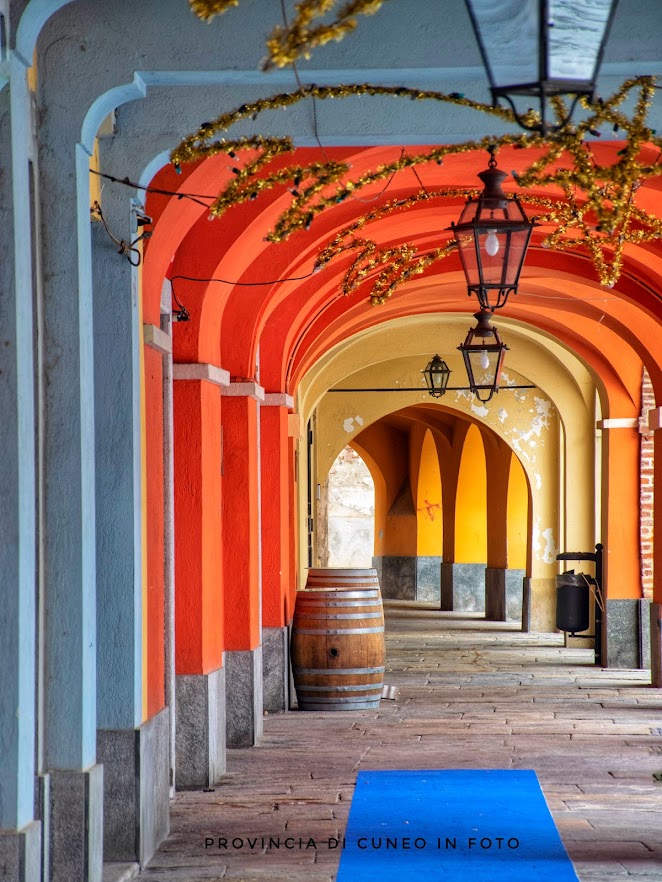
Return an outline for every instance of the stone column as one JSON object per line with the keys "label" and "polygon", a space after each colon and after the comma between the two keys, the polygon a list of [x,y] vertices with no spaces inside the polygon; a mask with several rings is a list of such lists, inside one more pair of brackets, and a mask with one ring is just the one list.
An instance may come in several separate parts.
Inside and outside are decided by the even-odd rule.
{"label": "stone column", "polygon": [[[662,541],[655,541],[653,569],[654,580],[653,589],[653,602],[651,606],[650,637],[652,686],[662,687]],[[654,432],[654,451],[655,485],[660,484],[662,488],[662,482],[658,479],[662,471],[662,408],[658,407],[649,412],[648,423],[650,431]],[[657,527],[659,537],[662,533],[662,489],[653,495],[653,531]]]}
{"label": "stone column", "polygon": [[261,631],[260,570],[261,541],[259,527],[259,456],[258,439],[259,403],[264,400],[264,389],[252,380],[232,383],[223,389],[224,486],[223,491],[223,546],[224,616],[226,656],[227,747],[246,747],[256,744],[262,735],[263,719],[263,687]]}
{"label": "stone column", "polygon": [[485,570],[485,619],[493,621],[506,621],[506,569],[508,565],[507,552],[507,523],[508,489],[512,451],[504,441],[496,441],[486,433],[483,436],[486,457],[487,481],[487,566]]}
{"label": "stone column", "polygon": [[641,660],[641,579],[639,534],[640,456],[639,422],[637,417],[603,419],[597,423],[597,428],[602,431],[602,491],[603,593],[605,606],[602,629],[602,663],[604,667],[639,667]]}
{"label": "stone column", "polygon": [[224,599],[222,524],[222,490],[225,456],[221,432],[221,393],[229,383],[229,374],[215,365],[201,363],[173,364],[174,392],[175,505],[175,580],[177,701],[176,754],[176,779],[179,787],[210,786],[218,782],[226,768],[226,670],[224,666]]}
{"label": "stone column", "polygon": [[[170,357],[171,338],[154,324],[142,324],[138,270],[121,255],[99,222],[93,224],[95,438],[97,593],[97,752],[104,769],[104,818],[103,841],[105,861],[147,862],[169,830],[170,757],[167,748],[171,728],[169,707],[148,714],[144,704],[147,686],[143,674],[143,625],[148,612],[143,601],[144,548],[142,403],[143,397],[143,344],[156,360]],[[131,199],[127,190],[118,187],[104,189],[102,211],[106,222],[116,236],[131,242],[138,236],[137,217],[142,207]],[[106,140],[99,145],[102,158],[109,149]]]}
{"label": "stone column", "polygon": [[453,447],[438,431],[433,433],[438,454],[441,478],[442,499],[443,535],[442,560],[440,578],[440,610],[445,611],[452,611],[457,608],[455,602],[455,588],[454,579],[456,567],[455,562],[455,537],[457,488],[462,446],[466,430],[466,426],[461,426],[454,437]]}
{"label": "stone column", "polygon": [[290,507],[290,494],[288,416],[293,406],[293,397],[284,393],[267,393],[260,409],[261,430],[262,568],[262,631],[264,684],[264,708],[268,711],[280,711],[289,709],[289,620],[287,606],[290,583],[290,534],[293,529],[293,519]]}
{"label": "stone column", "polygon": [[76,123],[53,95],[47,97],[40,135],[41,221],[44,303],[44,433],[43,581],[45,588],[44,663],[47,674],[44,701],[44,764],[49,777],[47,812],[51,882],[100,882],[102,870],[102,767],[96,764],[96,564],[93,322],[89,217],[89,153],[75,140]]}
{"label": "stone column", "polygon": [[0,303],[0,444],[4,454],[0,478],[0,570],[2,574],[2,614],[0,618],[0,668],[3,677],[0,692],[0,743],[3,749],[0,770],[0,873],[6,882],[29,882],[40,878],[42,825],[35,820],[36,674],[36,551],[35,462],[37,453],[34,412],[33,309],[36,293],[32,287],[33,231],[30,215],[30,160],[34,158],[31,135],[31,106],[26,77],[26,63],[12,52],[9,59],[10,83],[3,89],[0,83]]}
{"label": "stone column", "polygon": [[[556,587],[555,576],[558,565],[555,557],[559,552],[559,445],[558,418],[551,412],[544,436],[545,443],[537,446],[534,469],[527,458],[523,460],[531,491],[530,519],[531,543],[531,553],[527,565],[527,575],[523,581],[523,601],[522,626],[524,631],[547,633],[556,631]],[[544,480],[538,481],[536,475],[542,476]]]}

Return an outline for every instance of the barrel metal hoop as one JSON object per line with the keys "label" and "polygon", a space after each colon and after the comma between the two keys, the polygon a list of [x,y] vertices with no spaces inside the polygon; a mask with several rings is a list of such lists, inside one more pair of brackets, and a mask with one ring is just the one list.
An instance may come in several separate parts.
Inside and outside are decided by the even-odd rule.
{"label": "barrel metal hoop", "polygon": [[316,686],[301,684],[297,687],[297,693],[306,692],[336,692],[373,691],[381,694],[382,688],[382,683],[373,684],[339,685],[326,685]]}
{"label": "barrel metal hoop", "polygon": [[[297,593],[297,597],[313,599],[320,599],[327,597],[330,599],[339,599],[339,592],[326,589],[307,589]],[[370,599],[379,597],[379,588],[367,588],[364,590],[342,590],[340,599],[351,598],[363,598]]]}
{"label": "barrel metal hoop", "polygon": [[382,666],[375,667],[358,668],[342,669],[334,669],[330,668],[320,669],[312,669],[296,668],[294,669],[298,675],[314,675],[323,674],[344,675],[367,674],[373,674],[384,673],[386,667]]}
{"label": "barrel metal hoop", "polygon": [[309,613],[305,611],[302,611],[297,614],[298,619],[304,618],[309,619],[332,620],[348,620],[367,619],[382,618],[382,612],[368,613],[343,613],[333,614]]}
{"label": "barrel metal hoop", "polygon": [[339,608],[358,607],[362,606],[371,607],[381,607],[382,603],[380,599],[372,599],[343,601],[336,601],[318,602],[316,598],[312,603],[309,599],[304,603],[299,603],[297,609],[316,609]]}
{"label": "barrel metal hoop", "polygon": [[376,698],[372,700],[363,698],[355,700],[353,699],[328,699],[321,697],[311,697],[312,698],[302,701],[299,705],[301,709],[322,711],[336,708],[342,710],[364,710],[378,708],[380,705],[380,699]]}
{"label": "barrel metal hoop", "polygon": [[295,629],[297,635],[324,635],[331,636],[355,634],[378,633],[383,633],[385,628],[381,627],[371,628],[343,629]]}

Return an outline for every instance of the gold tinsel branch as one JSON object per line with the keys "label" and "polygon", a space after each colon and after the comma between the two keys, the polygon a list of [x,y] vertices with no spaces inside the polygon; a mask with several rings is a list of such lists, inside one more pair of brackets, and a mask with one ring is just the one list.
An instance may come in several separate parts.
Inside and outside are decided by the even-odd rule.
{"label": "gold tinsel branch", "polygon": [[263,65],[263,70],[274,66],[283,67],[296,62],[300,57],[310,58],[312,49],[332,41],[339,41],[356,28],[358,15],[371,15],[377,12],[385,0],[352,0],[340,9],[335,19],[329,23],[311,26],[313,22],[333,9],[337,4],[337,0],[303,0],[295,6],[295,18],[291,23],[274,29],[266,43],[268,56]]}
{"label": "gold tinsel branch", "polygon": [[238,6],[239,0],[189,0],[189,4],[193,12],[200,18],[206,21],[211,21],[215,16],[223,13],[232,7]]}
{"label": "gold tinsel branch", "polygon": [[[293,92],[281,93],[241,105],[237,108],[221,115],[213,121],[203,123],[197,131],[183,140],[171,153],[171,162],[176,165],[197,160],[203,156],[205,142],[217,133],[224,132],[243,119],[256,119],[259,114],[265,111],[285,108],[311,97],[321,100],[362,96],[392,96],[416,101],[432,100],[478,110],[514,124],[515,120],[513,112],[507,108],[497,107],[468,99],[460,93],[445,93],[400,86],[384,86],[369,84],[350,84],[334,86],[321,86],[310,84]],[[535,136],[521,135],[517,136],[504,136],[522,143],[543,143]],[[534,121],[539,117],[531,110],[527,119]],[[485,141],[496,142],[493,138]]]}
{"label": "gold tinsel branch", "polygon": [[[256,173],[277,156],[294,150],[292,139],[255,137],[211,140],[240,120],[257,117],[263,111],[287,107],[309,97],[324,99],[365,95],[441,101],[478,110],[514,123],[512,111],[482,104],[461,96],[411,88],[357,84],[330,87],[306,86],[293,93],[283,93],[243,105],[203,125],[174,150],[170,159],[176,166],[220,152],[233,156],[245,149],[257,152],[243,166],[232,169],[236,176],[219,195],[210,210],[218,216],[233,205],[256,197],[263,189],[292,183],[294,198],[267,238],[275,242],[310,224],[316,214],[354,195],[360,189],[391,177],[396,172],[430,162],[441,163],[446,155],[509,145],[519,148],[544,146],[545,152],[515,178],[524,191],[521,200],[547,209],[542,221],[555,227],[542,244],[558,250],[587,249],[602,283],[613,287],[622,267],[624,243],[662,239],[662,221],[635,206],[635,191],[646,179],[662,174],[662,164],[640,161],[642,149],[648,143],[662,148],[662,140],[645,123],[655,87],[653,78],[642,77],[626,81],[608,100],[582,101],[588,116],[544,141],[540,135],[523,134],[489,137],[462,144],[437,147],[412,156],[403,153],[398,160],[381,165],[353,179],[347,177],[350,168],[344,163],[325,162],[286,167],[258,178]],[[330,258],[347,250],[359,250],[343,284],[346,293],[353,289],[379,266],[383,266],[372,293],[373,302],[381,302],[414,271],[421,272],[415,247],[406,244],[383,252],[367,240],[355,238],[350,234],[375,219],[431,196],[422,192],[406,200],[394,200],[367,214],[339,234],[346,244],[336,238],[321,254],[317,264],[322,268]],[[601,166],[596,162],[587,137],[599,135],[598,128],[607,125],[624,133],[627,139],[614,164]],[[560,188],[564,198],[544,198],[527,195],[526,188]],[[634,89],[640,90],[631,119],[619,108]],[[551,102],[558,121],[567,117],[565,102],[559,97]],[[538,118],[531,110],[529,120]]]}
{"label": "gold tinsel branch", "polygon": [[[375,14],[383,4],[384,0],[349,0],[338,12],[332,21],[315,25],[313,23],[333,10],[338,5],[338,0],[300,0],[295,7],[295,15],[293,21],[283,26],[275,26],[266,43],[268,55],[262,66],[265,70],[275,66],[284,67],[295,62],[301,57],[310,58],[311,50],[332,41],[340,41],[358,25],[357,16]],[[208,22],[230,8],[238,5],[239,0],[189,0],[190,7],[199,18]]]}

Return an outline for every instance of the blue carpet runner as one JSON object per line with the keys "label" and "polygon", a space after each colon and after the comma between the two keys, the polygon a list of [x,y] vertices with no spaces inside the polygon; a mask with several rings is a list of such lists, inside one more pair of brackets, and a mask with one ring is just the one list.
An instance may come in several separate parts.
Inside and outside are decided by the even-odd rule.
{"label": "blue carpet runner", "polygon": [[359,773],[350,811],[342,856],[336,882],[437,882],[579,882],[563,846],[534,772],[514,770],[434,770],[430,771],[371,771]]}

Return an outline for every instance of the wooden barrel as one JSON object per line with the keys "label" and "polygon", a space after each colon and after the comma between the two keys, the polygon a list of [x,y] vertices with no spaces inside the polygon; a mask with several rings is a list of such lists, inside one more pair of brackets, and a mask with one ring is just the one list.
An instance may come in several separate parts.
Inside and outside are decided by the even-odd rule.
{"label": "wooden barrel", "polygon": [[306,589],[297,592],[291,643],[291,655],[294,681],[299,708],[303,710],[359,710],[377,708],[381,697],[385,658],[383,609],[377,575],[375,569],[345,569],[322,568],[309,570]]}

